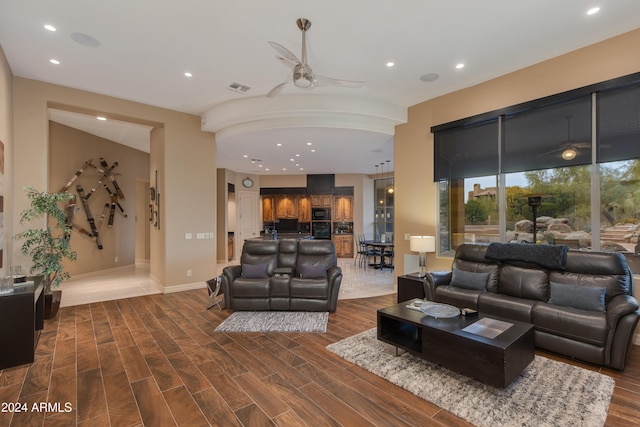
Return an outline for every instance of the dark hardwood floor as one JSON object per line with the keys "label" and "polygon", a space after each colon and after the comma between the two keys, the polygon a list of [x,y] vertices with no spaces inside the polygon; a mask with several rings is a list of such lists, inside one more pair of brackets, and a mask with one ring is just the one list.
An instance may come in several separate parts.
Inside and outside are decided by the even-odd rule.
{"label": "dark hardwood floor", "polygon": [[[27,412],[0,412],[0,426],[68,426],[72,425],[109,426],[208,426],[268,426],[372,426],[465,426],[470,424],[354,365],[325,350],[326,345],[376,326],[376,309],[395,303],[395,295],[340,301],[337,312],[330,315],[327,334],[271,334],[249,333],[234,334],[214,333],[214,329],[229,313],[216,308],[206,311],[208,299],[205,289],[164,295],[155,295],[63,308],[55,319],[46,322],[33,364],[7,369],[0,373],[0,399],[5,410],[9,403],[26,403]],[[610,406],[606,426],[629,426],[640,421],[640,348],[634,345],[626,371],[622,373],[579,363],[545,353],[539,354],[602,372],[616,379],[616,387]],[[47,402],[50,407],[34,412],[32,405]]]}

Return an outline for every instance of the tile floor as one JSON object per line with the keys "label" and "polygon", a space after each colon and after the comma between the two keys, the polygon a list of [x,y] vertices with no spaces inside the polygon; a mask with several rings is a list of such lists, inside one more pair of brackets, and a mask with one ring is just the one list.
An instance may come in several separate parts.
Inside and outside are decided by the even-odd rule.
{"label": "tile floor", "polygon": [[[133,265],[82,275],[64,283],[62,287],[63,291],[61,305],[63,307],[149,295],[162,293],[162,287],[152,280],[149,274],[149,262],[140,262]],[[339,299],[351,299],[386,295],[395,292],[395,282],[393,269],[378,270],[368,267],[363,268],[354,263],[353,259],[339,259],[338,264],[342,267],[343,275]],[[220,274],[227,264],[218,264],[216,274]],[[202,283],[203,289],[206,284]]]}

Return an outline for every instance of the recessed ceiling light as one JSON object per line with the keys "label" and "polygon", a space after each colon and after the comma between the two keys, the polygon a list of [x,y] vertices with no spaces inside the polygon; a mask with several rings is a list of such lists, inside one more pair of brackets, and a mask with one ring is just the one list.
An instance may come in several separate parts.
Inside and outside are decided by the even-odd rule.
{"label": "recessed ceiling light", "polygon": [[43,26],[45,27],[44,28],[49,31],[54,32],[58,30],[52,25],[48,24],[47,24]]}
{"label": "recessed ceiling light", "polygon": [[592,15],[597,13],[601,10],[600,9],[599,7],[593,7],[587,11],[587,15]]}
{"label": "recessed ceiling light", "polygon": [[193,76],[192,73],[188,72],[186,72],[185,71],[184,76],[188,77],[192,77]]}
{"label": "recessed ceiling light", "polygon": [[96,119],[101,121],[105,121],[108,119],[105,117],[101,116],[97,116]]}
{"label": "recessed ceiling light", "polygon": [[394,66],[395,65],[394,62],[390,61],[386,63],[386,66],[390,68]]}
{"label": "recessed ceiling light", "polygon": [[279,147],[283,146],[282,145],[282,143],[277,143],[276,145]]}
{"label": "recessed ceiling light", "polygon": [[309,150],[312,152],[316,152],[316,150],[314,149]]}
{"label": "recessed ceiling light", "polygon": [[288,170],[286,168],[282,168],[283,172],[284,171]]}
{"label": "recessed ceiling light", "polygon": [[299,157],[300,157],[300,154],[297,154],[294,156]]}
{"label": "recessed ceiling light", "polygon": [[464,68],[465,64],[463,63],[458,63],[455,67],[457,68],[455,69],[460,69]]}
{"label": "recessed ceiling light", "polygon": [[301,170],[301,171],[305,169],[301,167],[301,168],[298,169]]}
{"label": "recessed ceiling light", "polygon": [[53,64],[58,65],[60,64],[60,61],[56,59],[50,59],[49,62]]}
{"label": "recessed ceiling light", "polygon": [[312,142],[307,142],[306,145],[310,146],[311,144],[312,146]]}
{"label": "recessed ceiling light", "polygon": [[290,161],[292,161],[292,162],[296,160],[293,158],[291,158]]}
{"label": "recessed ceiling light", "polygon": [[262,168],[263,166],[261,163],[258,167]]}
{"label": "recessed ceiling light", "polygon": [[265,168],[265,171],[269,171],[270,169],[269,168]]}

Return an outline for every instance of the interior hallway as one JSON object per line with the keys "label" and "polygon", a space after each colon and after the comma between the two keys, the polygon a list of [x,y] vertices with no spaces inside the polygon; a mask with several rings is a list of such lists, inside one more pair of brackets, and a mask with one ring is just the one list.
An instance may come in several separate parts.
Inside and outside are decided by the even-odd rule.
{"label": "interior hallway", "polygon": [[[72,306],[162,293],[162,287],[152,280],[149,274],[149,262],[139,262],[134,265],[76,276],[62,285],[62,307]],[[395,284],[393,270],[386,269],[380,270],[368,267],[364,268],[354,264],[354,259],[338,259],[338,265],[342,268],[343,274],[339,299],[349,299],[370,297],[390,294],[395,292]],[[227,264],[218,264],[215,276],[219,275]],[[201,288],[205,288],[204,281]]]}

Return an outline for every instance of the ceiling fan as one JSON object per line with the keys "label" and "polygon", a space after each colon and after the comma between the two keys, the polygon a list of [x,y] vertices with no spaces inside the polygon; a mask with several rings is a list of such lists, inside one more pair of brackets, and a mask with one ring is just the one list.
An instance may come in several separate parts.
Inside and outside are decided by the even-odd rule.
{"label": "ceiling fan", "polygon": [[287,79],[270,90],[266,96],[270,98],[277,96],[290,81],[298,88],[308,89],[319,86],[328,86],[352,88],[360,88],[365,83],[362,81],[356,81],[337,79],[322,76],[314,74],[307,62],[306,33],[311,26],[311,22],[304,18],[299,18],[296,22],[298,27],[302,33],[302,51],[301,60],[296,57],[291,51],[279,44],[271,41],[267,42],[278,54],[277,59],[292,69],[293,71],[292,75],[287,77]]}
{"label": "ceiling fan", "polygon": [[573,160],[578,154],[580,149],[584,149],[591,148],[591,142],[575,141],[571,139],[570,126],[571,116],[566,116],[567,124],[567,140],[554,149],[538,155],[539,156],[545,156],[552,155],[559,152],[562,158],[567,161]]}

